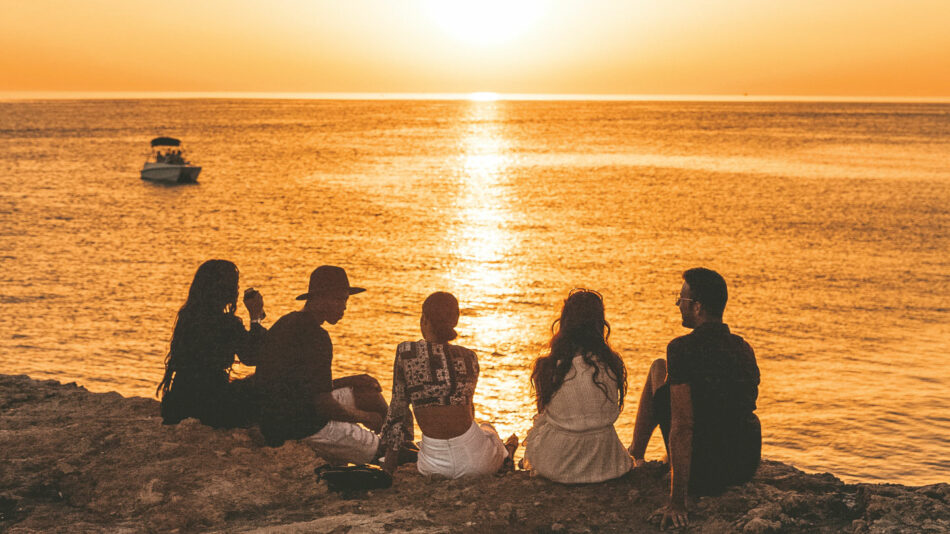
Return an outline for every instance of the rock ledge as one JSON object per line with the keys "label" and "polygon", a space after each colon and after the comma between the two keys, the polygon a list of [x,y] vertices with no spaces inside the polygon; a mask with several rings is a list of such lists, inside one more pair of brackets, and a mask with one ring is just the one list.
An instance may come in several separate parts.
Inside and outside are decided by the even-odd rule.
{"label": "rock ledge", "polygon": [[[586,486],[563,486],[518,472],[468,481],[426,480],[411,465],[400,468],[393,488],[351,498],[340,498],[315,481],[313,470],[320,462],[307,447],[291,442],[278,449],[265,447],[257,430],[213,430],[190,419],[176,426],[161,426],[156,400],[92,393],[76,385],[0,374],[0,531],[21,532],[111,531],[311,532],[654,532],[648,516],[665,501],[666,486],[660,465],[653,463],[616,481]],[[754,481],[718,497],[697,499],[690,503],[691,532],[853,532],[857,533],[950,532],[950,484],[909,487],[885,484],[846,484],[829,474],[807,474],[782,463],[764,460]]]}

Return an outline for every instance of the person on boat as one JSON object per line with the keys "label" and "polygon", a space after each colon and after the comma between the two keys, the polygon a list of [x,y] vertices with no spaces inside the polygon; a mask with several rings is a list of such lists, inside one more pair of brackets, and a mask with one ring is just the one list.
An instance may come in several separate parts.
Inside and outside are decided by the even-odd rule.
{"label": "person on boat", "polygon": [[165,156],[159,149],[156,154],[156,163],[163,163],[165,160]]}
{"label": "person on boat", "polygon": [[453,479],[462,477],[492,474],[505,467],[513,467],[513,455],[518,446],[518,438],[512,434],[504,444],[491,424],[476,422],[473,398],[479,375],[479,365],[475,351],[449,343],[457,337],[455,329],[460,315],[458,301],[451,293],[437,291],[424,300],[420,323],[423,340],[404,342],[398,345],[394,365],[393,386],[389,409],[381,435],[381,452],[386,456],[382,467],[389,473],[395,472],[402,447],[414,439],[413,413],[423,433],[416,464],[419,472],[427,476],[435,475]]}
{"label": "person on boat", "polygon": [[753,350],[743,338],[732,333],[722,318],[728,295],[726,282],[720,274],[706,268],[692,268],[683,273],[683,282],[677,302],[683,326],[693,330],[690,334],[676,338],[668,344],[666,359],[657,359],[652,363],[641,395],[630,452],[638,466],[642,465],[649,440],[655,428],[660,426],[671,468],[671,489],[668,505],[657,513],[663,528],[668,524],[678,528],[687,525],[686,494],[716,495],[729,486],[749,481],[759,465],[761,449],[761,425],[755,413],[760,375]]}
{"label": "person on boat", "polygon": [[262,295],[251,288],[244,294],[244,304],[250,316],[250,330],[245,330],[242,319],[236,316],[239,276],[238,268],[231,261],[214,259],[205,262],[198,268],[190,287],[186,301],[179,311],[174,328],[169,352],[165,361],[165,372],[155,394],[161,396],[161,414],[164,424],[176,424],[186,418],[192,417],[209,426],[224,428],[249,426],[257,420],[257,405],[254,398],[252,379],[230,380],[230,372],[236,356],[244,365],[255,366],[259,361],[259,352],[266,330],[260,323],[264,315]]}
{"label": "person on boat", "polygon": [[531,377],[538,412],[525,441],[524,467],[535,474],[559,483],[596,483],[620,477],[632,468],[632,459],[617,435],[614,424],[622,409],[627,386],[627,374],[623,359],[609,345],[610,326],[606,320],[603,298],[597,291],[575,288],[564,302],[559,319],[554,322],[548,353],[535,361]]}
{"label": "person on boat", "polygon": [[296,297],[306,301],[302,309],[283,316],[270,329],[262,351],[262,359],[256,373],[262,401],[261,430],[269,446],[281,446],[286,440],[300,440],[311,448],[321,457],[332,463],[368,463],[376,459],[379,442],[378,435],[388,408],[377,379],[365,374],[332,379],[333,346],[329,335],[323,327],[324,322],[334,325],[342,319],[350,296],[364,292],[363,288],[350,286],[345,270],[336,266],[323,265],[311,273],[308,292]]}

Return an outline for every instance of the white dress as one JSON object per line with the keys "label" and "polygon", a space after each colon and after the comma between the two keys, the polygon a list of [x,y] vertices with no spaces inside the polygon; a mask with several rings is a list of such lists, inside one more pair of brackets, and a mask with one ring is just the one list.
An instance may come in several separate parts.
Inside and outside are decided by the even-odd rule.
{"label": "white dress", "polygon": [[607,395],[593,381],[594,366],[588,365],[579,354],[574,359],[562,385],[541,414],[537,416],[526,438],[525,464],[532,472],[550,480],[563,483],[594,483],[620,477],[632,468],[632,459],[620,440],[613,425],[620,413],[617,401],[616,380],[605,365],[599,364],[598,380],[606,386]]}

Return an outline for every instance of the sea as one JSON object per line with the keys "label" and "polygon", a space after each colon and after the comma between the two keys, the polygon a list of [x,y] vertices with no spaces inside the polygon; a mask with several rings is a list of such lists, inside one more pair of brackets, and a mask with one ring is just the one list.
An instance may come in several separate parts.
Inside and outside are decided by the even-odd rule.
{"label": "sea", "polygon": [[[241,288],[256,287],[264,296],[268,324],[298,307],[311,270],[324,263],[344,266],[352,283],[368,290],[350,299],[344,320],[328,328],[335,347],[334,376],[366,372],[378,377],[388,397],[396,344],[418,339],[421,302],[433,290],[451,291],[462,303],[458,342],[477,351],[482,371],[475,397],[477,416],[523,438],[535,412],[528,376],[534,359],[543,354],[563,301],[573,287],[594,288],[604,296],[612,346],[625,358],[630,384],[617,430],[629,444],[640,392],[652,360],[664,357],[668,341],[686,333],[675,305],[685,269],[701,265],[722,272],[730,287],[725,322],[754,347],[762,377],[757,411],[764,429],[763,455],[810,472],[830,472],[848,481],[924,484],[950,481],[950,104],[905,102],[440,100],[406,99],[103,98],[97,99],[0,100],[0,373],[79,383],[93,391],[154,398],[176,316],[197,267],[211,257],[233,260],[240,268]],[[182,138],[186,157],[203,168],[197,185],[165,186],[140,180],[139,172],[157,136]],[[647,459],[662,457],[662,439],[654,435]]]}

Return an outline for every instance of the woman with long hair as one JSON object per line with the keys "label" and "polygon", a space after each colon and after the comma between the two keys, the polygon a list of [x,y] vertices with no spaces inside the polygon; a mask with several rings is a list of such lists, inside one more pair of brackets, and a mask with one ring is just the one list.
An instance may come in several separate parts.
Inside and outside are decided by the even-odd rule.
{"label": "woman with long hair", "polygon": [[512,434],[504,444],[491,424],[475,422],[473,398],[479,374],[479,366],[476,354],[468,348],[448,343],[458,337],[455,330],[460,314],[457,300],[451,293],[437,292],[430,295],[423,304],[420,323],[423,339],[415,342],[404,342],[398,346],[394,366],[393,390],[386,420],[381,433],[381,451],[385,454],[384,469],[391,473],[395,470],[405,444],[413,439],[413,412],[423,434],[416,463],[418,471],[424,475],[436,475],[448,478],[491,474],[506,466],[513,467],[513,455],[518,446],[518,438]]}
{"label": "woman with long hair", "polygon": [[244,302],[251,320],[250,330],[245,330],[243,321],[236,316],[239,278],[238,268],[230,260],[207,260],[198,268],[190,287],[187,300],[178,313],[168,354],[165,361],[165,372],[155,394],[161,396],[161,413],[164,424],[176,424],[186,418],[193,417],[210,426],[223,428],[248,426],[258,419],[250,379],[230,381],[230,373],[236,355],[243,364],[255,366],[266,329],[259,324],[264,315],[262,298],[259,292],[249,288],[245,293]]}
{"label": "woman with long hair", "polygon": [[534,473],[560,483],[593,483],[620,477],[632,468],[632,460],[619,438],[613,425],[622,409],[627,386],[627,375],[623,360],[609,345],[610,326],[606,320],[602,296],[595,291],[575,288],[564,302],[560,316],[553,324],[548,353],[535,360],[531,377],[538,413],[526,438],[525,467]]}

